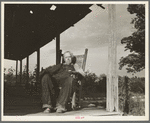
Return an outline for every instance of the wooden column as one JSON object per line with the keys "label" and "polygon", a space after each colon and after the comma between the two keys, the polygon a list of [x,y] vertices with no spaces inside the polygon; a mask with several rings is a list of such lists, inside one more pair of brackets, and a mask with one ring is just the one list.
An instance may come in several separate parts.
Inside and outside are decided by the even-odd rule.
{"label": "wooden column", "polygon": [[22,60],[20,60],[20,83],[22,83]]}
{"label": "wooden column", "polygon": [[27,56],[26,61],[27,68],[26,66],[27,69],[26,70],[27,75],[26,84],[29,82],[29,56]]}
{"label": "wooden column", "polygon": [[110,4],[112,5],[108,5],[109,21],[109,27],[108,32],[109,30],[109,39],[108,56],[108,67],[107,84],[107,102],[106,107],[107,111],[111,112],[114,111],[118,111],[118,77],[116,73],[117,67],[116,58],[117,60],[117,49],[116,32],[116,5],[114,4]]}
{"label": "wooden column", "polygon": [[36,77],[36,81],[39,82],[39,77],[40,65],[40,49],[38,49],[37,52],[37,70]]}
{"label": "wooden column", "polygon": [[59,63],[62,63],[61,59],[62,55],[62,50],[59,50]]}
{"label": "wooden column", "polygon": [[16,82],[17,84],[17,79],[18,67],[18,60],[16,60]]}
{"label": "wooden column", "polygon": [[60,58],[60,33],[56,38],[56,65],[59,64],[60,60],[59,56]]}

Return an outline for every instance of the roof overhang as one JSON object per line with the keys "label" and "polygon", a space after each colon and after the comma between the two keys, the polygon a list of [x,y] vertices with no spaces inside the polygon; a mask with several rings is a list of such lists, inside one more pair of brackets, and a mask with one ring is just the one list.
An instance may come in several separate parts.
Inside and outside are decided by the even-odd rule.
{"label": "roof overhang", "polygon": [[91,12],[92,11],[88,8],[92,5],[90,4],[55,4],[56,8],[55,10],[51,10],[50,8],[51,8],[53,4],[5,4],[4,19],[4,50],[4,58],[6,59],[15,60],[19,60],[23,59],[31,54],[54,39],[56,36],[60,34],[67,29],[72,26],[87,15],[87,14]]}

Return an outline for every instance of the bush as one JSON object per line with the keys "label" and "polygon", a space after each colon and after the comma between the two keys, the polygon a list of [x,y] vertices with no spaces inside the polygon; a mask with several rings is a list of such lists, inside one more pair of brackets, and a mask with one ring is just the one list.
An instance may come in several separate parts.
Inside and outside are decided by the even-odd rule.
{"label": "bush", "polygon": [[[12,85],[16,84],[17,81],[20,85],[21,84],[25,84],[27,81],[27,77],[26,68],[27,70],[26,66],[25,64],[24,69],[22,73],[21,83],[20,82],[20,72],[17,73],[17,80],[16,79],[16,75],[14,75],[15,69],[12,68],[14,67],[12,67],[8,69],[8,73],[6,75],[6,68],[4,68],[4,79],[5,85]],[[35,71],[35,69],[33,73],[32,72],[28,72],[30,73],[29,76],[29,81],[27,82],[30,82],[34,77],[35,79],[35,74],[34,76]]]}
{"label": "bush", "polygon": [[144,97],[145,91],[145,79],[143,78],[131,77],[133,78],[123,77],[119,77],[119,106],[120,110],[126,114],[139,116],[144,115],[145,115],[145,95]]}
{"label": "bush", "polygon": [[133,77],[129,79],[131,88],[131,92],[138,93],[144,93],[145,95],[145,78],[142,77],[142,78]]}
{"label": "bush", "polygon": [[82,86],[82,90],[83,96],[88,96],[92,97],[92,96],[96,97],[100,97],[101,95],[105,96],[106,92],[106,76],[105,74],[101,74],[99,78],[95,73],[86,72],[85,81],[83,81]]}

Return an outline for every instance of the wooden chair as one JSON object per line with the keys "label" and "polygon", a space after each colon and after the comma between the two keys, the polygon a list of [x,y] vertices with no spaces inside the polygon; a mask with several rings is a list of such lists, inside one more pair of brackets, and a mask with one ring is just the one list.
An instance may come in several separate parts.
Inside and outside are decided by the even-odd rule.
{"label": "wooden chair", "polygon": [[[82,90],[82,81],[85,81],[83,80],[78,80],[78,84],[77,82],[75,88],[75,93],[74,91],[72,99],[71,104],[72,102],[71,106],[73,110],[81,108],[81,104]],[[83,69],[84,72],[85,70],[86,61],[87,57],[88,49],[85,49],[85,53],[81,55],[75,55],[76,65],[77,63],[79,67]],[[62,50],[60,50],[60,56],[59,60],[62,64],[63,61],[62,60],[63,53],[62,55]]]}

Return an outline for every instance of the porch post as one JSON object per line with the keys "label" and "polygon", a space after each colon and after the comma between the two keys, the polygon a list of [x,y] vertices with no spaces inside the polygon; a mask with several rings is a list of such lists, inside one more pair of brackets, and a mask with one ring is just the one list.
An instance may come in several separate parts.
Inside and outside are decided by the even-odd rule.
{"label": "porch post", "polygon": [[116,5],[112,4],[110,5],[108,5],[109,21],[109,44],[108,51],[109,49],[108,54],[108,67],[107,84],[107,102],[106,107],[107,111],[111,111],[110,112],[114,111],[118,111],[118,77],[116,73],[117,65],[116,61],[117,55],[117,49],[116,32]]}
{"label": "porch post", "polygon": [[59,64],[60,58],[60,33],[56,38],[56,65]]}
{"label": "porch post", "polygon": [[27,56],[26,61],[27,69],[26,70],[27,76],[26,85],[28,83],[29,79],[29,56]]}
{"label": "porch post", "polygon": [[20,83],[22,83],[22,58],[20,61]]}
{"label": "porch post", "polygon": [[37,70],[36,77],[36,81],[39,82],[39,77],[40,65],[40,47],[37,51]]}
{"label": "porch post", "polygon": [[17,84],[17,79],[18,67],[18,60],[16,60],[16,82]]}
{"label": "porch post", "polygon": [[59,53],[59,63],[62,63],[61,58],[62,54],[62,50],[60,50]]}

